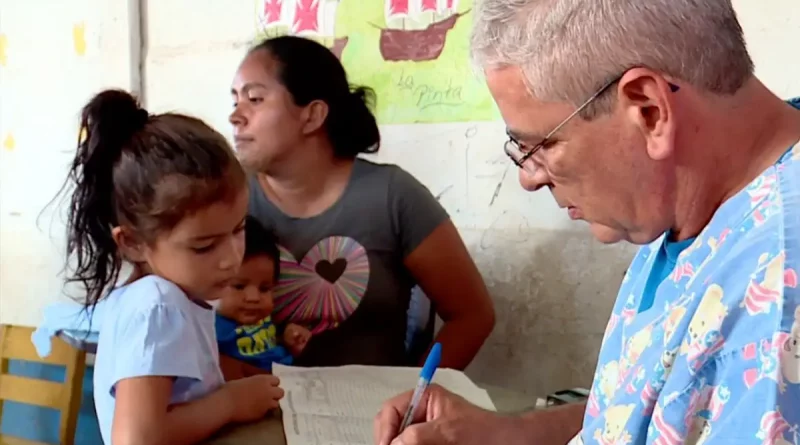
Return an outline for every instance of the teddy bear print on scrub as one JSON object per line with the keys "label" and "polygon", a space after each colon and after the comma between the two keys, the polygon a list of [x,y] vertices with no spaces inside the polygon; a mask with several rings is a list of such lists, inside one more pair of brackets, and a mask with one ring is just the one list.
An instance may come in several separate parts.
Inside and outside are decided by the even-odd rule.
{"label": "teddy bear print on scrub", "polygon": [[789,384],[796,385],[800,385],[800,305],[795,310],[794,320],[789,338],[784,341],[782,349],[780,353],[781,370],[784,381]]}
{"label": "teddy bear print on scrub", "polygon": [[681,354],[685,354],[687,362],[691,368],[696,369],[704,363],[706,358],[712,355],[721,349],[724,343],[724,339],[720,330],[723,322],[728,313],[728,308],[723,302],[724,291],[719,285],[713,284],[705,292],[688,327],[688,333],[681,347]]}

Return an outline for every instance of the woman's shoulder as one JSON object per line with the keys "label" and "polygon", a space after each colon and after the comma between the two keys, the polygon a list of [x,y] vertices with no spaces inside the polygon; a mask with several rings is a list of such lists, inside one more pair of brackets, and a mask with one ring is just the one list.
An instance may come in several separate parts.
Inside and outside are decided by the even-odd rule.
{"label": "woman's shoulder", "polygon": [[[393,164],[379,164],[365,160],[359,160],[359,170],[363,170],[377,176],[381,176],[386,182],[385,194],[380,197],[387,201],[394,232],[401,234],[405,256],[418,246],[436,228],[449,217],[448,213],[427,186],[401,167]],[[360,189],[375,190],[374,184],[361,184]]]}
{"label": "woman's shoulder", "polygon": [[395,164],[389,163],[381,163],[371,160],[359,157],[355,161],[355,171],[356,171],[362,174],[371,174],[381,176],[390,176],[394,174],[398,171],[404,171],[401,167]]}
{"label": "woman's shoulder", "polygon": [[386,163],[380,163],[358,157],[356,160],[355,176],[362,179],[372,181],[380,181],[392,188],[401,189],[411,186],[420,186],[423,184],[418,179],[409,172],[396,164]]}

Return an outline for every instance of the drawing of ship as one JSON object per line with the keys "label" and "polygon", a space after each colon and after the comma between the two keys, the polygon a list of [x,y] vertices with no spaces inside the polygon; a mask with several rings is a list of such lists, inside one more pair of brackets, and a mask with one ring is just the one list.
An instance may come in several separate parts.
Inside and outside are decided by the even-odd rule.
{"label": "drawing of ship", "polygon": [[445,44],[448,32],[453,29],[458,19],[470,11],[462,13],[457,13],[457,0],[385,0],[385,9],[386,27],[381,29],[380,42],[380,51],[385,61],[425,61],[437,59],[441,54]]}
{"label": "drawing of ship", "polygon": [[340,0],[263,0],[259,9],[259,22],[267,35],[282,34],[290,34],[310,38],[318,41],[327,46],[339,59],[348,42],[348,37],[336,38],[335,30],[336,13]]}

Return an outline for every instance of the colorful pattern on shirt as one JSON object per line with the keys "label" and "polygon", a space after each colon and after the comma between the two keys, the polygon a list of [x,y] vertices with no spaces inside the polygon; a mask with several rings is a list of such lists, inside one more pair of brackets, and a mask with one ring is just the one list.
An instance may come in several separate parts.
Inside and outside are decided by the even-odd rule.
{"label": "colorful pattern on shirt", "polygon": [[800,259],[800,145],[796,146],[744,189],[721,206],[709,224],[680,255],[671,275],[657,287],[653,308],[639,312],[646,282],[664,237],[639,250],[627,272],[605,334],[582,431],[573,443],[610,445],[633,444],[673,445],[682,444],[746,444],[777,445],[800,444],[800,290],[797,283]]}

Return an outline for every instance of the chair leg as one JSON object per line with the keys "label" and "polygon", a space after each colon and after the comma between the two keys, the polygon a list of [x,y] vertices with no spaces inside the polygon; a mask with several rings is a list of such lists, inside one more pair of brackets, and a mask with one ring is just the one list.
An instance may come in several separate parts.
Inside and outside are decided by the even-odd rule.
{"label": "chair leg", "polygon": [[81,352],[76,355],[75,361],[67,366],[66,371],[65,383],[69,386],[70,390],[68,395],[69,399],[62,410],[61,414],[60,429],[60,441],[61,445],[74,445],[78,419],[82,400],[83,382],[85,371],[85,352]]}

